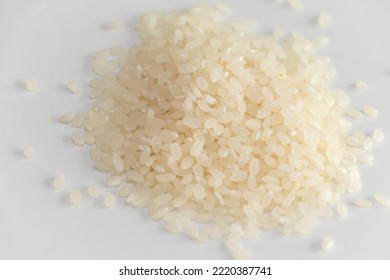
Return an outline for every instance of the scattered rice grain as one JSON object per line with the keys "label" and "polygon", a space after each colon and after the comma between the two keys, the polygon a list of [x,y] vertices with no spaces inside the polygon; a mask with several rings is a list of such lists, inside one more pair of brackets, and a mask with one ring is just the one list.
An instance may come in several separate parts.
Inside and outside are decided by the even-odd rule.
{"label": "scattered rice grain", "polygon": [[326,27],[328,26],[330,22],[330,18],[329,14],[325,13],[323,13],[319,15],[317,19],[317,25],[320,27]]}
{"label": "scattered rice grain", "polygon": [[80,89],[78,85],[72,82],[69,82],[67,85],[67,89],[72,93],[77,95],[80,94]]}
{"label": "scattered rice grain", "polygon": [[59,119],[59,122],[65,124],[71,123],[73,119],[73,115],[71,114],[64,114],[66,115],[62,115]]}
{"label": "scattered rice grain", "polygon": [[107,28],[112,30],[116,29],[120,29],[124,27],[125,26],[125,22],[122,20],[113,20],[115,21],[108,22],[106,25]]}
{"label": "scattered rice grain", "polygon": [[237,260],[244,260],[249,259],[252,254],[252,251],[248,249],[240,249],[236,251],[234,251],[233,258]]}
{"label": "scattered rice grain", "polygon": [[368,115],[369,116],[377,116],[378,114],[378,112],[375,108],[371,107],[364,107],[362,110],[364,114]]}
{"label": "scattered rice grain", "polygon": [[36,92],[38,89],[38,85],[37,81],[33,78],[32,79],[31,77],[27,79],[24,84],[25,84],[26,89],[31,92]]}
{"label": "scattered rice grain", "polygon": [[104,199],[103,203],[106,208],[111,208],[115,205],[116,201],[116,197],[111,193],[107,193],[104,198]]}
{"label": "scattered rice grain", "polygon": [[294,9],[302,9],[304,7],[303,3],[299,0],[289,0],[287,1],[289,6]]}
{"label": "scattered rice grain", "polygon": [[355,83],[355,87],[358,89],[362,89],[360,90],[366,89],[368,85],[367,84],[365,81],[358,81]]}
{"label": "scattered rice grain", "polygon": [[112,176],[107,179],[106,184],[109,187],[116,187],[120,185],[122,181],[122,176]]}
{"label": "scattered rice grain", "polygon": [[390,207],[390,197],[386,196],[382,194],[375,194],[375,196],[374,197],[377,202],[381,205],[386,207]]}
{"label": "scattered rice grain", "polygon": [[55,189],[60,189],[64,187],[65,185],[65,175],[63,174],[57,174],[54,178],[52,184]]}
{"label": "scattered rice grain", "polygon": [[352,110],[348,110],[347,113],[348,116],[355,119],[360,119],[364,117],[363,113],[361,111],[354,109],[350,109]]}
{"label": "scattered rice grain", "polygon": [[353,203],[357,206],[361,208],[368,208],[372,207],[372,202],[370,200],[362,198],[358,198],[354,200]]}
{"label": "scattered rice grain", "polygon": [[92,185],[94,186],[89,186],[87,190],[88,195],[92,198],[95,199],[99,197],[99,188],[100,187],[96,186]]}
{"label": "scattered rice grain", "polygon": [[79,132],[74,132],[71,137],[72,141],[75,145],[80,146],[84,145],[84,140],[83,136],[78,133]]}
{"label": "scattered rice grain", "polygon": [[373,135],[372,137],[375,143],[379,143],[383,142],[384,138],[384,133],[382,129],[376,129],[375,131],[374,129]]}
{"label": "scattered rice grain", "polygon": [[331,249],[334,245],[334,238],[329,236],[326,237],[321,240],[320,246],[322,250],[327,250]]}
{"label": "scattered rice grain", "polygon": [[30,158],[34,157],[36,153],[34,148],[30,146],[26,146],[23,150],[23,154],[26,158]]}
{"label": "scattered rice grain", "polygon": [[69,198],[69,202],[74,205],[78,205],[81,204],[82,200],[82,193],[80,191],[76,190],[77,191],[72,191],[70,194]]}
{"label": "scattered rice grain", "polygon": [[339,216],[344,217],[348,215],[348,207],[346,203],[342,203],[342,202],[337,204],[337,208],[336,209]]}

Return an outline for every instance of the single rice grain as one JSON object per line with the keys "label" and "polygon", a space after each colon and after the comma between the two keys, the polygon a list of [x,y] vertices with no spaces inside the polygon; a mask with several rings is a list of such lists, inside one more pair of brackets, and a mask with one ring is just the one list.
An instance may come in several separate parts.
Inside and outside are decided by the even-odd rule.
{"label": "single rice grain", "polygon": [[317,25],[320,27],[326,27],[328,26],[330,22],[330,18],[329,14],[325,13],[322,13],[318,16],[317,21]]}
{"label": "single rice grain", "polygon": [[113,20],[115,21],[111,21],[106,24],[106,26],[107,28],[112,30],[116,29],[120,29],[124,27],[125,26],[125,22],[122,20]]}
{"label": "single rice grain", "polygon": [[69,91],[70,92],[74,94],[79,95],[81,91],[79,87],[76,83],[72,82],[70,82],[67,84],[67,88]]}
{"label": "single rice grain", "polygon": [[107,193],[104,197],[103,203],[106,208],[111,208],[115,205],[116,201],[116,197],[111,193]]}
{"label": "single rice grain", "polygon": [[375,143],[379,143],[383,142],[384,138],[384,133],[382,129],[376,129],[375,131],[374,129],[373,135],[372,137]]}
{"label": "single rice grain", "polygon": [[355,87],[358,89],[362,90],[367,88],[367,82],[363,81],[358,81],[355,83]]}
{"label": "single rice grain", "polygon": [[36,152],[34,148],[30,146],[26,146],[25,148],[24,146],[23,153],[24,157],[29,158],[33,158],[35,156]]}
{"label": "single rice grain", "polygon": [[374,197],[377,202],[381,205],[386,207],[390,207],[390,197],[387,196],[382,194],[375,194],[375,196]]}
{"label": "single rice grain", "polygon": [[37,81],[33,78],[32,79],[31,77],[27,79],[24,83],[25,86],[28,91],[32,92],[36,92],[38,89],[38,85]]}
{"label": "single rice grain", "polygon": [[73,205],[80,205],[82,201],[82,193],[80,191],[76,190],[77,191],[72,191],[69,196],[69,202]]}
{"label": "single rice grain", "polygon": [[378,113],[377,109],[376,109],[372,107],[369,106],[365,107],[362,109],[362,112],[368,116],[369,116],[373,117],[378,115]]}
{"label": "single rice grain", "polygon": [[65,185],[65,175],[61,173],[62,174],[57,174],[53,179],[52,184],[55,189],[60,189],[64,187]]}
{"label": "single rice grain", "polygon": [[95,199],[99,197],[99,187],[94,185],[90,186],[89,186],[87,190],[88,196],[94,199]]}
{"label": "single rice grain", "polygon": [[368,208],[372,207],[372,202],[370,200],[363,198],[358,198],[354,200],[353,203],[357,206],[361,208]]}
{"label": "single rice grain", "polygon": [[331,249],[334,245],[334,238],[329,236],[325,237],[321,240],[320,246],[322,250],[327,250]]}

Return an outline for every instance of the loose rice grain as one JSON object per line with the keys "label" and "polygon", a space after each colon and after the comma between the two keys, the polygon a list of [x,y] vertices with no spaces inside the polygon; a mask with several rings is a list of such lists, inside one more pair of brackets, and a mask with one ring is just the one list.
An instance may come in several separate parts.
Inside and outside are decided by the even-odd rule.
{"label": "loose rice grain", "polygon": [[319,15],[317,19],[317,25],[321,27],[326,27],[328,26],[330,22],[330,18],[329,14],[325,13],[323,13]]}
{"label": "loose rice grain", "polygon": [[321,249],[323,250],[327,250],[331,249],[334,245],[334,238],[329,236],[328,236],[324,238],[323,238],[320,244]]}
{"label": "loose rice grain", "polygon": [[95,199],[99,197],[99,187],[94,185],[90,186],[89,186],[87,190],[88,195],[92,198]]}
{"label": "loose rice grain", "polygon": [[358,198],[354,200],[353,203],[357,206],[361,208],[368,208],[372,207],[372,202],[370,200],[362,198]]}
{"label": "loose rice grain", "polygon": [[371,107],[364,107],[362,110],[364,114],[368,115],[369,116],[376,116],[378,115],[378,111],[375,108]]}
{"label": "loose rice grain", "polygon": [[106,208],[111,208],[115,205],[116,201],[116,197],[111,193],[107,193],[104,197],[103,203]]}
{"label": "loose rice grain", "polygon": [[35,156],[36,152],[34,148],[30,146],[26,146],[23,150],[23,155],[27,158],[33,158]]}
{"label": "loose rice grain", "polygon": [[289,6],[294,9],[302,9],[304,7],[303,3],[299,0],[287,0]]}
{"label": "loose rice grain", "polygon": [[339,203],[338,205],[337,203],[337,212],[339,216],[344,217],[348,215],[348,208],[347,204],[343,203]]}
{"label": "loose rice grain", "polygon": [[81,91],[79,87],[76,83],[72,82],[69,82],[67,85],[67,89],[72,93],[78,95],[79,95]]}
{"label": "loose rice grain", "polygon": [[376,129],[375,131],[374,129],[373,135],[372,137],[375,143],[381,143],[384,139],[384,133],[382,129]]}
{"label": "loose rice grain", "polygon": [[82,201],[82,193],[80,191],[76,190],[77,191],[72,191],[69,196],[69,202],[74,205],[80,205]]}
{"label": "loose rice grain", "polygon": [[54,178],[52,184],[55,189],[60,189],[64,187],[65,185],[65,175],[61,173],[62,174],[57,174]]}
{"label": "loose rice grain", "polygon": [[115,21],[108,22],[106,25],[107,28],[112,30],[116,29],[120,29],[124,27],[125,26],[125,22],[122,20],[113,20]]}
{"label": "loose rice grain", "polygon": [[35,79],[30,77],[30,78],[27,79],[24,83],[27,90],[31,92],[34,92],[38,90],[38,83]]}
{"label": "loose rice grain", "polygon": [[374,197],[377,202],[381,205],[386,207],[390,207],[390,197],[386,196],[382,194],[375,194],[375,196]]}
{"label": "loose rice grain", "polygon": [[64,114],[66,115],[62,115],[59,119],[59,122],[64,124],[71,123],[73,119],[73,115],[71,114]]}
{"label": "loose rice grain", "polygon": [[367,83],[364,81],[358,81],[355,83],[355,87],[358,89],[361,89],[362,90],[367,88]]}

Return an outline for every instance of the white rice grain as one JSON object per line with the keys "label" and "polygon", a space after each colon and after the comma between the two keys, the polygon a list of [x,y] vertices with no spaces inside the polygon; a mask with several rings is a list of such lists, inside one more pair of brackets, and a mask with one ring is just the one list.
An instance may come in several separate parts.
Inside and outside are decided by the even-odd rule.
{"label": "white rice grain", "polygon": [[58,174],[53,178],[52,185],[55,189],[62,189],[65,185],[65,175],[61,173],[62,174]]}
{"label": "white rice grain", "polygon": [[336,211],[337,209],[337,213],[340,217],[344,217],[348,215],[348,207],[346,203],[341,203],[343,202],[337,204],[337,206]]}
{"label": "white rice grain", "polygon": [[355,119],[360,119],[364,117],[363,113],[361,111],[354,109],[350,109],[352,110],[348,110],[347,113],[348,116]]}
{"label": "white rice grain", "polygon": [[109,187],[116,187],[120,185],[122,181],[122,176],[112,176],[107,179],[106,184]]}
{"label": "white rice grain", "polygon": [[367,106],[369,107],[365,107],[362,109],[363,113],[367,115],[368,116],[369,116],[373,117],[378,115],[378,111],[375,108],[371,107]]}
{"label": "white rice grain", "polygon": [[322,250],[327,250],[331,249],[334,245],[334,238],[329,236],[325,237],[321,240],[320,246]]}
{"label": "white rice grain", "polygon": [[121,186],[119,190],[119,196],[124,197],[122,198],[128,197],[133,190],[135,186],[134,184],[130,183],[126,183],[122,185]]}
{"label": "white rice grain", "polygon": [[375,196],[374,197],[377,202],[381,205],[386,207],[390,207],[390,197],[387,196],[382,194],[375,194]]}
{"label": "white rice grain", "polygon": [[74,132],[71,137],[73,144],[74,144],[78,146],[80,146],[84,145],[84,140],[83,136],[78,133],[79,132]]}
{"label": "white rice grain", "polygon": [[24,157],[29,158],[33,158],[35,156],[36,152],[34,148],[30,146],[26,146],[25,148],[24,146],[23,153]]}
{"label": "white rice grain", "polygon": [[287,0],[289,6],[294,9],[302,9],[304,7],[303,3],[299,0]]}
{"label": "white rice grain", "polygon": [[72,191],[69,196],[69,202],[73,205],[80,205],[82,201],[82,193],[80,191],[76,190],[77,191]]}
{"label": "white rice grain", "polygon": [[124,28],[125,24],[126,23],[122,20],[113,20],[115,21],[111,21],[106,24],[106,27],[111,30]]}
{"label": "white rice grain", "polygon": [[33,78],[32,79],[31,77],[26,80],[25,80],[24,84],[26,88],[29,92],[36,92],[38,89],[38,85],[37,81]]}
{"label": "white rice grain", "polygon": [[372,207],[372,202],[370,200],[362,198],[358,198],[354,200],[353,203],[357,206],[361,208],[368,208]]}
{"label": "white rice grain", "polygon": [[103,203],[106,208],[111,208],[115,205],[116,201],[116,197],[111,193],[107,193],[104,197]]}
{"label": "white rice grain", "polygon": [[71,114],[64,114],[66,115],[62,115],[59,119],[59,122],[65,124],[71,123],[73,119],[73,115]]}
{"label": "white rice grain", "polygon": [[330,18],[329,14],[325,13],[322,13],[318,16],[317,21],[317,25],[320,27],[326,27],[328,26],[330,22]]}
{"label": "white rice grain", "polygon": [[362,90],[367,88],[367,83],[364,81],[358,81],[355,83],[355,87],[358,89]]}
{"label": "white rice grain", "polygon": [[92,198],[95,199],[99,197],[99,187],[94,185],[90,186],[89,186],[87,190],[88,195]]}
{"label": "white rice grain", "polygon": [[372,137],[375,143],[379,143],[383,142],[384,138],[384,133],[382,129],[376,129],[375,131],[374,129],[373,135]]}
{"label": "white rice grain", "polygon": [[217,3],[216,5],[216,9],[223,14],[229,14],[231,11],[230,7],[226,4],[222,3]]}
{"label": "white rice grain", "polygon": [[248,249],[240,249],[235,251],[234,250],[233,258],[237,260],[244,260],[249,259],[252,254],[252,251]]}
{"label": "white rice grain", "polygon": [[81,91],[79,87],[76,83],[72,82],[70,82],[67,84],[67,88],[69,91],[70,92],[74,94],[79,95]]}
{"label": "white rice grain", "polygon": [[371,164],[374,158],[374,156],[367,154],[360,154],[362,155],[358,155],[357,160],[358,163],[365,164]]}

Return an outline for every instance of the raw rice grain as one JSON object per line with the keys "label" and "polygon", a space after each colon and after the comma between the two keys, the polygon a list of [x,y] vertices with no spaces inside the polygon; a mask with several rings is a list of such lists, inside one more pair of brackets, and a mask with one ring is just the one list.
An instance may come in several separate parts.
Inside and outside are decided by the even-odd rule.
{"label": "raw rice grain", "polygon": [[334,238],[329,236],[325,237],[321,240],[320,246],[322,250],[327,250],[331,249],[334,245]]}
{"label": "raw rice grain", "polygon": [[80,205],[82,201],[82,193],[80,191],[76,190],[77,191],[72,191],[69,196],[69,202],[73,205]]}
{"label": "raw rice grain", "polygon": [[81,91],[79,87],[76,83],[72,82],[69,82],[67,85],[67,89],[72,93],[78,95],[79,95]]}
{"label": "raw rice grain", "polygon": [[370,200],[362,198],[358,198],[354,200],[353,203],[357,206],[361,208],[368,208],[372,207],[372,202]]}
{"label": "raw rice grain", "polygon": [[377,202],[381,205],[386,207],[390,207],[390,197],[387,196],[382,194],[375,194],[375,196],[374,197]]}
{"label": "raw rice grain", "polygon": [[52,184],[55,189],[62,189],[65,185],[65,175],[61,173],[62,174],[57,174],[53,179]]}
{"label": "raw rice grain", "polygon": [[87,192],[89,196],[90,197],[94,199],[98,198],[99,196],[99,187],[94,185],[93,185],[88,187]]}
{"label": "raw rice grain", "polygon": [[115,205],[116,201],[116,197],[111,193],[107,193],[104,197],[103,203],[106,208],[111,208]]}
{"label": "raw rice grain", "polygon": [[26,88],[29,92],[36,92],[38,89],[38,83],[35,79],[30,77],[30,78],[27,79],[24,83],[24,84]]}
{"label": "raw rice grain", "polygon": [[34,148],[30,146],[26,146],[25,148],[24,146],[23,153],[24,157],[29,158],[33,158],[35,156],[36,152]]}

